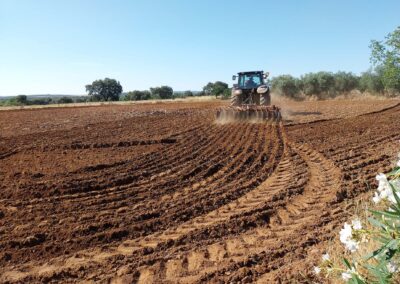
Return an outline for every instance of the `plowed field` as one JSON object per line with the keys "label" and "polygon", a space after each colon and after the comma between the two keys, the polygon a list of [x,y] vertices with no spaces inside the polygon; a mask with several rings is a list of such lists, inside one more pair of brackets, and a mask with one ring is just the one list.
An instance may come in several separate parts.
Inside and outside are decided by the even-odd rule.
{"label": "plowed field", "polygon": [[237,123],[217,124],[214,120],[215,109],[225,103],[215,102],[167,103],[0,111],[0,282],[21,283],[49,282],[160,283],[268,283],[308,282],[310,268],[342,224],[352,213],[355,201],[369,196],[376,172],[389,170],[400,147],[400,101],[370,101],[281,102],[285,121],[278,123]]}

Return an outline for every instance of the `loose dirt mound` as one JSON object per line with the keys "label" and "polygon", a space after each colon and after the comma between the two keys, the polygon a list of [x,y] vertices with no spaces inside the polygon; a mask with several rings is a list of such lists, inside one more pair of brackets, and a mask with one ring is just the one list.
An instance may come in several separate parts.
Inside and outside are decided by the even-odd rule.
{"label": "loose dirt mound", "polygon": [[[400,136],[396,128],[400,107],[393,102],[378,107],[372,103],[365,107],[365,112],[380,111],[355,117],[350,108],[347,115],[338,111],[343,118],[328,121],[308,122],[310,113],[298,114],[302,119],[281,123],[262,124],[232,123],[221,125],[214,123],[214,111],[220,103],[160,104],[133,106],[111,106],[71,109],[26,110],[0,113],[0,179],[0,282],[73,282],[86,280],[143,283],[252,282],[267,283],[295,281],[308,282],[308,269],[341,223],[351,212],[351,200],[364,197],[366,179],[372,186],[374,175],[380,170],[388,170]],[[337,102],[331,102],[331,109],[338,107]]]}

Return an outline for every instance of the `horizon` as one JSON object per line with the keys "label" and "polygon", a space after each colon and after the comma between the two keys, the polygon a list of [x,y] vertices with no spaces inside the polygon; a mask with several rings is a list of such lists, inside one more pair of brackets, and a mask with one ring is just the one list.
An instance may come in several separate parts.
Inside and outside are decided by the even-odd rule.
{"label": "horizon", "polygon": [[177,90],[201,90],[208,82],[223,81],[232,86],[231,76],[241,71],[252,70],[268,70],[272,77],[284,74],[289,74],[297,77],[305,73],[323,71],[333,72],[342,71],[351,72],[358,75],[370,68],[370,40],[382,40],[399,25],[398,14],[400,3],[392,0],[381,3],[366,3],[362,0],[326,2],[307,0],[300,4],[293,0],[288,0],[280,3],[259,1],[250,4],[237,1],[207,1],[190,2],[179,0],[129,1],[121,0],[117,1],[93,0],[82,2],[78,0],[60,1],[40,0],[36,1],[22,0],[17,1],[0,0],[0,36],[7,44],[0,45],[0,75],[2,79],[0,86],[0,96],[60,94],[77,95],[86,95],[85,86],[98,79],[109,77],[121,82],[124,92],[148,89],[155,86],[168,85]]}

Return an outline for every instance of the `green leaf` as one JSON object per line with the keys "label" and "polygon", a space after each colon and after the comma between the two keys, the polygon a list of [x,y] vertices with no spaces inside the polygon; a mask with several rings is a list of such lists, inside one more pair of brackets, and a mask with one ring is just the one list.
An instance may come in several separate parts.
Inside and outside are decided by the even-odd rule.
{"label": "green leaf", "polygon": [[376,227],[380,228],[384,228],[387,226],[381,222],[380,221],[370,217],[368,219],[371,224]]}
{"label": "green leaf", "polygon": [[346,267],[351,270],[352,268],[352,267],[349,262],[346,258],[343,258],[343,261]]}
{"label": "green leaf", "polygon": [[387,248],[390,242],[387,243],[371,253],[365,256],[365,259],[368,260],[374,257],[377,257],[384,252]]}
{"label": "green leaf", "polygon": [[400,167],[395,167],[394,170],[393,170],[386,175],[388,176],[395,176],[400,175]]}
{"label": "green leaf", "polygon": [[370,210],[370,212],[379,217],[382,217],[382,215],[389,218],[390,219],[398,219],[400,218],[400,214],[395,212],[384,211],[380,211]]}
{"label": "green leaf", "polygon": [[399,210],[400,203],[400,199],[395,188],[392,183],[389,182],[389,184],[391,188],[395,198],[397,204],[397,208],[396,206],[393,207],[396,207],[396,211],[399,211],[400,209]]}

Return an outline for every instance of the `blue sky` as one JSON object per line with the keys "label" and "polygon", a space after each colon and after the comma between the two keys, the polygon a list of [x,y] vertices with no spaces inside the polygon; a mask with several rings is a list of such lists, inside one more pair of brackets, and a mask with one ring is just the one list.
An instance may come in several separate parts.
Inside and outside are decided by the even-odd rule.
{"label": "blue sky", "polygon": [[344,70],[359,73],[369,68],[369,43],[371,39],[380,39],[400,25],[400,1],[318,0],[249,1],[241,0],[32,0],[0,0],[0,95],[35,94],[83,94],[85,85],[96,79],[110,77],[120,81],[125,91],[169,84],[176,90],[199,90],[209,81],[221,80],[232,84],[231,75],[237,72],[257,69],[270,71],[271,75],[290,74],[297,76],[308,72]]}

